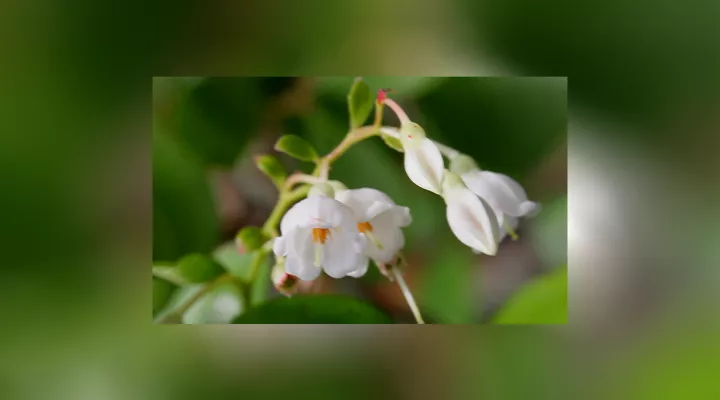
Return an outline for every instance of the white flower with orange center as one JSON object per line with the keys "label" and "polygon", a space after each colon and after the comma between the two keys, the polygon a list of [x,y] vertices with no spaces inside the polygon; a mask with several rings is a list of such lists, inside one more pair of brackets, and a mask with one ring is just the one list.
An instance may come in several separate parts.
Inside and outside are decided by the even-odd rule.
{"label": "white flower with orange center", "polygon": [[285,269],[287,273],[306,281],[313,280],[318,277],[323,270],[332,278],[342,278],[359,269],[365,257],[363,253],[367,240],[357,230],[352,210],[340,202],[323,194],[311,192],[310,196],[293,206],[284,216],[280,224],[281,235],[273,244],[274,253],[280,257],[285,257]]}
{"label": "white flower with orange center", "polygon": [[[349,207],[353,212],[357,225],[357,231],[368,238],[365,248],[365,255],[377,263],[386,263],[392,260],[405,245],[405,240],[401,228],[409,225],[412,220],[409,208],[399,206],[385,194],[378,190],[370,188],[363,188],[351,190],[336,191],[335,198]],[[357,274],[364,275],[364,270],[358,270]],[[364,268],[367,269],[367,261]]]}

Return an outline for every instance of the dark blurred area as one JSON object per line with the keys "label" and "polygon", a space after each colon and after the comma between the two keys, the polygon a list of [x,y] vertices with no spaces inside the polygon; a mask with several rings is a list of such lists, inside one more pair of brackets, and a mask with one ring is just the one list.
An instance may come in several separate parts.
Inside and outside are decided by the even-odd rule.
{"label": "dark blurred area", "polygon": [[[8,3],[0,14],[2,63],[0,161],[3,273],[0,300],[6,310],[1,338],[0,386],[6,398],[191,398],[265,392],[329,398],[362,396],[530,398],[717,398],[718,339],[718,157],[720,37],[717,33],[720,9],[713,1],[614,1],[592,4],[563,2],[530,4],[516,1],[357,2],[286,2],[274,1],[192,5],[185,3]],[[528,160],[513,166],[502,155],[512,151],[488,151],[485,157],[510,169],[542,203],[563,190],[564,181],[553,181],[568,160],[567,242],[569,327],[346,327],[302,326],[162,327],[150,325],[151,283],[149,268],[153,254],[152,151],[154,76],[340,76],[567,76],[569,144],[540,168],[523,143],[513,143]],[[242,193],[247,209],[220,209],[216,222],[257,224],[239,215],[263,215],[262,203],[273,193],[259,181],[254,194]],[[429,85],[394,86],[418,117],[444,100]],[[334,124],[311,104],[290,102],[271,115],[310,114],[322,124]],[[264,122],[256,149],[267,149],[275,132],[305,125],[297,122],[281,129]],[[209,180],[210,194],[232,187],[216,182],[246,180],[217,171]],[[222,170],[199,162],[186,168],[182,183],[198,183],[198,167]],[[189,244],[206,234],[199,230],[174,239]],[[207,203],[200,189],[181,201]],[[448,120],[426,121],[444,136]],[[432,219],[412,226],[420,235],[433,227]],[[554,155],[555,144],[529,141]],[[565,254],[548,252],[541,259],[556,260]],[[171,145],[165,163],[178,160]],[[219,231],[232,233],[237,227],[229,224]],[[237,107],[243,99],[231,99],[228,107]],[[518,246],[533,235],[524,231]],[[342,101],[328,92],[328,103]],[[208,155],[224,145],[206,147]],[[275,98],[278,92],[257,88]],[[218,129],[233,129],[231,120]],[[189,77],[188,86],[203,84]],[[170,256],[175,242],[166,243]],[[411,285],[422,287],[420,276]]]}

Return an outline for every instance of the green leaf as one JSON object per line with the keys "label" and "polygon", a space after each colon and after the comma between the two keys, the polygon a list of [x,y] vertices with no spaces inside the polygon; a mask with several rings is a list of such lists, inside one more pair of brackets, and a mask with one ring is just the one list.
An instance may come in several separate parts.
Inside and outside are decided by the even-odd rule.
{"label": "green leaf", "polygon": [[184,254],[195,252],[210,252],[216,243],[219,227],[219,223],[209,185],[206,179],[206,174],[200,162],[180,143],[172,136],[164,132],[156,132],[153,136],[153,260],[175,261]]}
{"label": "green leaf", "polygon": [[387,324],[393,322],[388,315],[369,304],[353,298],[336,295],[320,295],[318,296],[294,296],[290,298],[278,298],[268,302],[257,308],[251,309],[232,322],[236,324]]}
{"label": "green leaf", "polygon": [[499,324],[567,324],[567,267],[561,267],[528,283],[517,292],[513,296],[497,314],[493,322]]}
{"label": "green leaf", "polygon": [[165,306],[176,287],[175,285],[171,283],[166,280],[153,277],[153,312],[154,314]]}
{"label": "green leaf", "polygon": [[248,252],[256,250],[263,246],[267,239],[263,234],[261,228],[252,226],[248,226],[241,229],[237,234],[236,238],[240,243],[245,252]]}
{"label": "green leaf", "polygon": [[295,135],[284,135],[275,143],[275,150],[285,153],[297,159],[305,161],[315,161],[319,158],[317,152],[311,144],[305,140]]}
{"label": "green leaf", "polygon": [[157,277],[172,283],[176,285],[181,286],[189,283],[180,273],[178,268],[174,265],[154,265],[152,269],[153,276]]}
{"label": "green leaf", "polygon": [[224,324],[228,323],[241,314],[245,307],[241,289],[235,283],[229,282],[217,287],[197,300],[184,314],[182,320],[186,324]]}
{"label": "green leaf", "polygon": [[243,281],[247,282],[249,278],[250,266],[252,261],[253,253],[251,252],[240,254],[235,243],[230,242],[219,246],[213,253],[213,258],[229,272],[233,276]]}
{"label": "green leaf", "polygon": [[351,128],[356,128],[363,125],[371,111],[373,106],[373,100],[370,89],[367,83],[360,78],[356,78],[347,97]]}
{"label": "green leaf", "polygon": [[179,262],[177,267],[180,275],[186,280],[193,283],[206,282],[215,278],[223,273],[223,268],[210,257],[203,254],[195,253],[183,257]]}
{"label": "green leaf", "polygon": [[270,274],[271,265],[269,256],[265,256],[260,265],[255,282],[251,282],[251,289],[250,298],[251,306],[256,306],[262,304],[267,298],[268,289],[271,285]]}
{"label": "green leaf", "polygon": [[276,186],[280,187],[282,186],[287,175],[285,169],[279,161],[279,160],[271,155],[263,155],[255,158],[255,162],[258,169],[271,179]]}
{"label": "green leaf", "polygon": [[404,149],[400,140],[396,138],[389,136],[385,135],[381,135],[381,136],[383,140],[388,146],[389,147],[399,152],[404,152]]}

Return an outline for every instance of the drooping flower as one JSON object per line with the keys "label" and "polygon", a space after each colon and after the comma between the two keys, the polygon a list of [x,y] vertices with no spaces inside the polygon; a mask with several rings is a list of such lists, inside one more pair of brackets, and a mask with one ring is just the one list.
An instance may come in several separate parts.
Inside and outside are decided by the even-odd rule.
{"label": "drooping flower", "polygon": [[386,263],[392,260],[405,245],[405,240],[401,228],[409,225],[412,220],[409,208],[399,206],[383,192],[370,188],[360,188],[362,189],[346,190],[336,192],[335,198],[345,204],[353,211],[358,231],[368,238],[364,254],[377,263]]}
{"label": "drooping flower", "polygon": [[432,140],[428,139],[422,127],[414,122],[408,121],[402,123],[399,133],[399,138],[404,150],[404,166],[407,174],[411,181],[422,188],[437,194],[441,194],[444,165],[442,156],[439,150]]}
{"label": "drooping flower", "polygon": [[287,273],[284,264],[280,263],[273,267],[271,274],[271,279],[277,291],[286,296],[289,297],[296,292],[297,288],[298,278],[295,276]]}
{"label": "drooping flower", "polygon": [[365,258],[363,251],[367,240],[357,230],[352,210],[340,202],[327,196],[321,191],[315,192],[311,191],[309,197],[296,204],[285,215],[280,223],[281,236],[276,239],[273,245],[273,250],[277,256],[285,257],[285,268],[288,274],[296,276],[302,280],[308,281],[317,278],[323,269],[332,278],[341,278],[360,269]]}
{"label": "drooping flower", "polygon": [[451,162],[451,171],[461,176],[464,183],[472,192],[489,203],[498,218],[498,222],[503,232],[503,237],[509,232],[513,235],[518,223],[518,218],[535,215],[539,210],[539,204],[528,200],[526,193],[519,183],[508,176],[495,172],[480,170],[473,159],[463,154],[454,158]]}
{"label": "drooping flower", "polygon": [[446,215],[450,227],[454,235],[464,244],[479,252],[495,256],[501,236],[497,217],[489,204],[477,196],[466,187],[458,175],[446,170],[443,185],[443,197],[447,205]]}

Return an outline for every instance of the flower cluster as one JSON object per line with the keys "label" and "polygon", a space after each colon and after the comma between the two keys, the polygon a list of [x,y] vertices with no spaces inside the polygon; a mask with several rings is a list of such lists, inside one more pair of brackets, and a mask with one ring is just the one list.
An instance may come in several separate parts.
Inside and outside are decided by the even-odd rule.
{"label": "flower cluster", "polygon": [[308,197],[295,205],[284,216],[280,224],[281,236],[274,240],[273,249],[277,257],[283,258],[285,272],[302,280],[313,280],[319,276],[322,271],[334,278],[349,276],[357,278],[363,276],[367,271],[370,259],[379,264],[391,261],[405,244],[404,238],[401,228],[409,225],[411,221],[410,210],[406,207],[397,206],[385,193],[369,188],[350,190],[345,188],[335,191],[331,185],[322,183],[314,186]]}
{"label": "flower cluster", "polygon": [[[379,267],[398,259],[405,242],[402,229],[411,223],[410,209],[395,204],[386,194],[372,188],[348,189],[338,181],[328,181],[326,173],[316,180],[307,197],[288,210],[280,224],[280,236],[273,241],[273,250],[278,260],[273,277],[276,287],[283,293],[290,295],[297,280],[312,281],[324,272],[332,278],[361,277],[368,271],[369,260],[373,260]],[[529,201],[522,187],[510,177],[499,173],[481,170],[472,158],[429,139],[421,126],[410,120],[400,107],[381,91],[377,101],[378,105],[388,105],[401,120],[401,128],[379,127],[375,131],[386,138],[393,139],[404,154],[404,167],[408,177],[417,186],[441,196],[446,204],[446,217],[453,234],[476,253],[495,255],[500,242],[509,234],[514,240],[519,218],[536,214],[539,209],[539,204]],[[450,160],[446,169],[443,154]]]}

